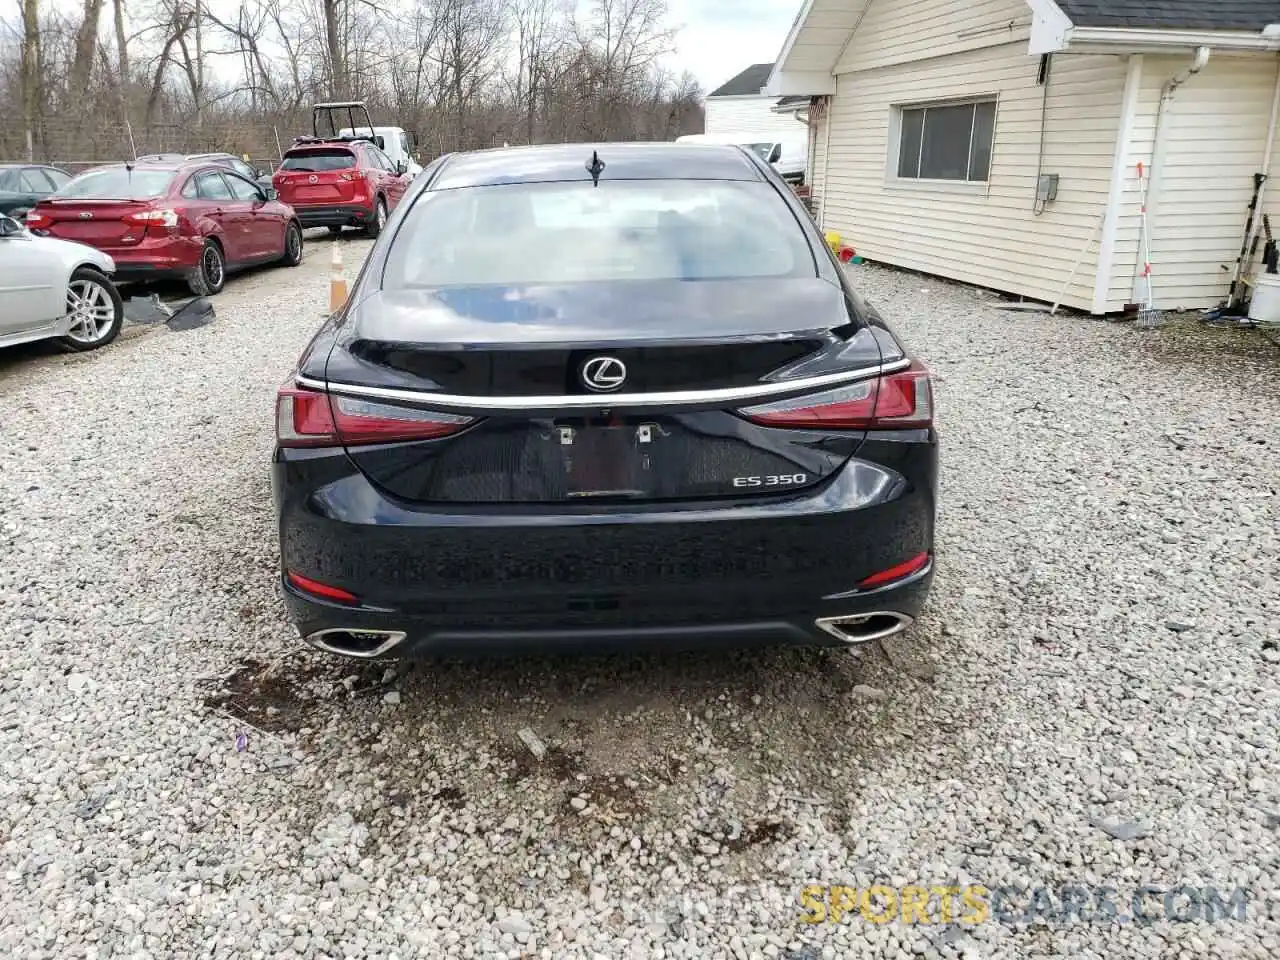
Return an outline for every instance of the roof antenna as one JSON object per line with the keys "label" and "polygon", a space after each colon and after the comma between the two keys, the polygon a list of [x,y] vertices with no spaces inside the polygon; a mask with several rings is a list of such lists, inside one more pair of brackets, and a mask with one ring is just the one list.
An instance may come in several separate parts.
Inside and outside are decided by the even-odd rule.
{"label": "roof antenna", "polygon": [[587,171],[591,174],[594,186],[598,187],[600,175],[605,168],[605,163],[599,159],[597,150],[593,150],[591,161],[586,166]]}

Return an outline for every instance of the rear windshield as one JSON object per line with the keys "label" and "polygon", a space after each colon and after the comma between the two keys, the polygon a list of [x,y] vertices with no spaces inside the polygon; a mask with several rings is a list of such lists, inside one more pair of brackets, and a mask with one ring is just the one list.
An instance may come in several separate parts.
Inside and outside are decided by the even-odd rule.
{"label": "rear windshield", "polygon": [[501,284],[549,284],[631,280],[692,280],[816,276],[815,259],[801,228],[784,200],[765,182],[636,180],[626,181],[535,183],[460,188],[423,194],[413,206],[392,245],[383,279],[384,288]]}
{"label": "rear windshield", "polygon": [[151,199],[165,195],[176,175],[175,171],[135,168],[131,171],[123,167],[84,172],[55,192],[56,198],[115,199]]}
{"label": "rear windshield", "polygon": [[357,165],[355,155],[349,150],[340,148],[312,150],[304,152],[286,154],[279,169],[309,172],[319,172],[348,169]]}

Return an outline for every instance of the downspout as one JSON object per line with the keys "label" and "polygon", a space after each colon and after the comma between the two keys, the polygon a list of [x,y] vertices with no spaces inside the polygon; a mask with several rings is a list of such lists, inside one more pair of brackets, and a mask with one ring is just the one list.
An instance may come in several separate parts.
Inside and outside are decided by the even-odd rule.
{"label": "downspout", "polygon": [[[802,122],[805,126],[805,151],[806,155],[804,173],[804,183],[811,191],[813,179],[812,174],[812,167],[814,160],[814,145],[815,137],[813,128],[810,122],[810,106],[804,109],[796,112],[793,116],[798,122]],[[811,205],[807,204],[812,215],[813,210]],[[812,98],[810,98],[810,105],[812,104]]]}
{"label": "downspout", "polygon": [[1252,262],[1254,248],[1265,211],[1266,190],[1270,177],[1270,171],[1273,155],[1273,146],[1277,130],[1277,122],[1280,117],[1280,58],[1277,59],[1278,68],[1261,170],[1262,179],[1258,188],[1253,215],[1244,250],[1244,255],[1238,265],[1232,288],[1234,292],[1239,289],[1239,281],[1243,278]]}
{"label": "downspout", "polygon": [[825,216],[826,202],[829,191],[830,141],[831,137],[833,96],[827,96],[823,114],[825,128],[824,135],[823,181],[822,192],[820,200],[818,221],[819,226],[825,229]]}
{"label": "downspout", "polygon": [[[1157,180],[1163,158],[1162,137],[1166,110],[1178,88],[1203,69],[1211,56],[1211,49],[1207,46],[1201,46],[1196,51],[1192,63],[1169,79],[1162,87],[1153,133],[1151,161],[1148,172],[1148,200],[1144,228],[1145,236],[1140,239],[1140,249],[1144,240],[1149,250],[1152,235],[1151,226],[1152,210],[1158,197]],[[1140,265],[1135,261],[1135,287],[1137,277],[1140,272]]]}
{"label": "downspout", "polygon": [[1202,70],[1210,58],[1211,50],[1208,46],[1201,46],[1197,50],[1192,63],[1167,81],[1162,88],[1153,135],[1153,150],[1152,171],[1153,177],[1156,169],[1155,158],[1160,146],[1163,119],[1167,105],[1172,99],[1177,89]]}

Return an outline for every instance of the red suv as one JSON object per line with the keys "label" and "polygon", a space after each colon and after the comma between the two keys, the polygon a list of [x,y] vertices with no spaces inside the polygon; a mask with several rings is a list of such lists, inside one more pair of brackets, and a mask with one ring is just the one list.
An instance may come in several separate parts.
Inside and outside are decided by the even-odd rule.
{"label": "red suv", "polygon": [[293,266],[302,261],[303,233],[294,211],[275,197],[274,190],[260,186],[219,164],[179,161],[171,163],[119,164],[100,167],[81,173],[51,196],[38,202],[27,215],[27,224],[34,233],[85,243],[110,255],[116,263],[116,279],[121,282],[176,278],[184,279],[196,295],[205,296],[220,292],[229,271],[273,261]]}
{"label": "red suv", "polygon": [[326,226],[336,236],[344,226],[361,227],[370,238],[379,235],[389,212],[395,208],[407,189],[410,179],[373,142],[356,139],[321,139],[303,138],[285,153],[280,167],[273,175],[272,181],[281,199],[292,205],[304,226]]}

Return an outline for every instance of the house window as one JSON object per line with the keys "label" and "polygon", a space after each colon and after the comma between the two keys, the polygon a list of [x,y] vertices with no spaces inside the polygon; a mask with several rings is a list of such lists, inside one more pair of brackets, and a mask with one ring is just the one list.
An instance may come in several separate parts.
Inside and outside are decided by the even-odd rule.
{"label": "house window", "polygon": [[989,179],[996,104],[995,99],[970,102],[906,107],[900,108],[897,176],[901,179],[938,180],[984,182]]}

